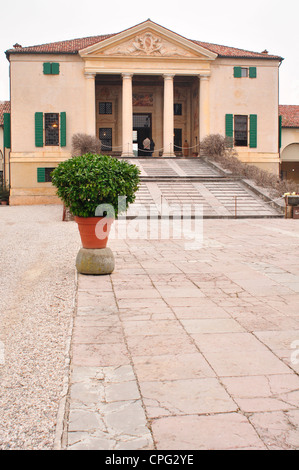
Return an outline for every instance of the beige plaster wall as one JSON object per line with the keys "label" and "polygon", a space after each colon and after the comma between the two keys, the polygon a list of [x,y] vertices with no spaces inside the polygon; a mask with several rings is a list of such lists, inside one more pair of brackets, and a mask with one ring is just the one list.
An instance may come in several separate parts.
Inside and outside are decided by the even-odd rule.
{"label": "beige plaster wall", "polygon": [[11,161],[11,180],[10,203],[11,205],[34,204],[61,204],[60,200],[56,195],[56,188],[50,183],[37,183],[37,168],[41,167],[54,167],[57,165],[41,162],[22,162],[22,163]]}
{"label": "beige plaster wall", "polygon": [[[225,114],[257,115],[257,148],[252,149],[248,147],[236,147],[241,160],[256,163],[265,163],[278,162],[278,68],[279,62],[270,60],[226,59],[216,59],[211,65],[210,90],[210,132],[225,135]],[[257,78],[234,78],[234,66],[248,67],[255,66],[257,69]]]}
{"label": "beige plaster wall", "polygon": [[[11,126],[12,148],[12,158],[23,156],[27,158],[33,157],[37,154],[47,155],[61,159],[70,152],[72,135],[76,132],[84,132],[86,124],[85,111],[85,82],[83,61],[79,56],[55,55],[11,55]],[[67,126],[67,146],[63,148],[59,147],[49,147],[35,148],[35,112],[66,112]],[[60,62],[60,75],[43,75],[43,62]]]}

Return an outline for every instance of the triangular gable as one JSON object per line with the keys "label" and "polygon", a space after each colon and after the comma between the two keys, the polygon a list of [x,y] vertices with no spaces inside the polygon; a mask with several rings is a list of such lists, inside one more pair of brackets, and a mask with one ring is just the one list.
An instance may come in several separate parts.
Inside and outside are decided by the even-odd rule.
{"label": "triangular gable", "polygon": [[188,58],[210,60],[214,60],[218,55],[193,42],[147,19],[147,21],[95,44],[84,49],[79,52],[83,58],[108,57],[139,57],[156,57],[165,58],[169,57]]}

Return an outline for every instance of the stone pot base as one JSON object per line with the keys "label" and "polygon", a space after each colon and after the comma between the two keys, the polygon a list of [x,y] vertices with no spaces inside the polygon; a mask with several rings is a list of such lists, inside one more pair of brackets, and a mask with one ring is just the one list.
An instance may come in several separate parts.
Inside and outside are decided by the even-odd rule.
{"label": "stone pot base", "polygon": [[113,272],[115,266],[115,262],[113,253],[110,248],[106,248],[99,249],[91,249],[81,248],[78,253],[76,260],[76,267],[78,272],[82,274],[100,275],[109,274]]}

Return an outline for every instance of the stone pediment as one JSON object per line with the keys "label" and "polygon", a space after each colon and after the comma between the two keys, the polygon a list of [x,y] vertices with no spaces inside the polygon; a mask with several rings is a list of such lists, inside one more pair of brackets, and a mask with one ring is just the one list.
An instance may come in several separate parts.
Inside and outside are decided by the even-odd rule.
{"label": "stone pediment", "polygon": [[85,49],[80,51],[80,55],[87,58],[106,57],[136,57],[169,58],[184,58],[212,60],[216,58],[215,54],[185,38],[162,27],[154,23],[149,21],[107,39]]}
{"label": "stone pediment", "polygon": [[104,55],[111,56],[115,55],[122,56],[142,56],[165,57],[172,57],[176,56],[181,57],[196,57],[196,55],[185,49],[151,33],[151,31],[143,34],[135,36],[133,39],[124,42],[119,45],[107,49],[102,52]]}

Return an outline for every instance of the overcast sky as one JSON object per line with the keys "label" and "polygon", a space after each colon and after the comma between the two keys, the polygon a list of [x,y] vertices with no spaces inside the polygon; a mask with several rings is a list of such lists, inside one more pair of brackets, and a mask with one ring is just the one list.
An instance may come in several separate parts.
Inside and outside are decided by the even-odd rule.
{"label": "overcast sky", "polygon": [[98,0],[15,0],[11,2],[1,2],[0,15],[1,19],[0,26],[0,101],[9,99],[9,64],[4,53],[16,43],[26,46],[35,45],[69,39],[119,32],[149,19],[187,38],[260,52],[266,49],[272,54],[281,56],[285,59],[280,68],[280,104],[299,104],[299,70],[298,34],[299,0],[252,0],[245,2],[238,0],[154,0],[147,1],[133,0],[120,1],[112,0]]}

